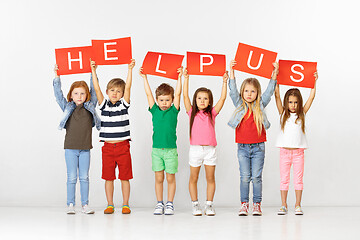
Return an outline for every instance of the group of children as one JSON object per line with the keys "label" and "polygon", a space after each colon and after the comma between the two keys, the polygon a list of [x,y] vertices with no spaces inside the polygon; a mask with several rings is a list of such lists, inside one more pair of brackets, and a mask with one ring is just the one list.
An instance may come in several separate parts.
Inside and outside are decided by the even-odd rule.
{"label": "group of children", "polygon": [[[189,76],[186,68],[181,67],[177,70],[178,78],[175,91],[170,85],[163,83],[156,89],[154,98],[146,75],[141,67],[139,72],[144,81],[144,87],[148,102],[153,124],[152,169],[155,173],[155,190],[157,201],[153,215],[174,215],[173,201],[176,189],[175,175],[178,170],[178,157],[176,139],[177,116],[179,112],[182,88],[182,77],[184,77],[183,95],[184,105],[189,118],[190,127],[189,132],[190,138],[189,161],[190,169],[189,190],[192,203],[192,215],[201,216],[203,211],[198,200],[197,185],[201,165],[204,165],[207,184],[206,199],[204,215],[212,216],[216,214],[213,204],[215,189],[215,170],[217,159],[217,144],[215,130],[215,119],[223,107],[227,93],[227,82],[235,110],[228,124],[235,132],[240,174],[241,206],[239,216],[247,216],[249,212],[249,192],[250,182],[253,182],[253,215],[261,216],[262,186],[262,175],[265,153],[266,130],[271,126],[264,111],[274,93],[280,117],[281,130],[275,145],[280,148],[280,188],[282,204],[278,212],[279,216],[288,213],[287,198],[291,165],[293,164],[295,193],[296,197],[295,214],[302,215],[301,200],[303,185],[304,159],[304,150],[307,146],[305,134],[305,115],[312,103],[315,96],[315,86],[311,91],[310,96],[304,106],[300,91],[294,88],[287,91],[282,104],[276,79],[279,71],[279,63],[273,63],[274,69],[268,87],[262,95],[259,80],[252,78],[244,79],[239,90],[237,89],[234,70],[237,61],[233,60],[230,63],[230,80],[227,71],[223,76],[221,95],[217,103],[213,107],[213,96],[211,90],[203,87],[196,90],[191,102],[189,95]],[[95,212],[88,206],[90,153],[92,138],[92,126],[100,130],[99,138],[104,144],[102,148],[102,177],[105,181],[105,191],[108,204],[104,211],[105,215],[114,213],[113,193],[116,167],[118,167],[123,199],[122,214],[132,213],[129,206],[130,186],[129,180],[133,178],[130,150],[130,130],[128,110],[130,106],[130,95],[132,80],[132,71],[135,65],[135,59],[129,64],[126,82],[119,78],[112,79],[107,85],[106,93],[109,99],[105,99],[100,88],[96,72],[96,63],[90,59],[91,70],[90,91],[85,81],[76,81],[71,86],[66,99],[63,95],[57,65],[55,65],[55,77],[53,83],[56,100],[64,113],[58,129],[66,129],[64,145],[67,170],[67,214],[75,214],[75,187],[79,175],[82,208],[82,213],[91,214]],[[165,174],[168,186],[167,203],[163,199],[163,186]],[[97,102],[101,114],[100,119],[96,111]],[[315,71],[315,81],[319,77]]]}

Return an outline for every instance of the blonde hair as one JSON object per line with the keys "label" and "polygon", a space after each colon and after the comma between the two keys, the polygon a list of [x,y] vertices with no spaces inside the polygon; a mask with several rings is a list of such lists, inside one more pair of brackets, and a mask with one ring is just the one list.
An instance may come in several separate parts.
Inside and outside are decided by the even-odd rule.
{"label": "blonde hair", "polygon": [[[256,78],[248,78],[243,81],[243,82],[240,88],[240,96],[242,100],[242,104],[236,109],[236,112],[240,112],[243,108],[245,112],[245,113],[241,119],[240,120],[240,124],[242,120],[246,115],[247,115],[248,119],[253,111],[253,114],[254,120],[257,130],[259,136],[260,136],[263,129],[263,114],[260,107],[261,93],[261,86],[259,82]],[[256,98],[253,103],[248,104],[244,98],[243,94],[244,92],[245,87],[247,84],[251,85],[256,88],[257,92],[257,94]],[[249,114],[246,114],[248,111],[249,109]]]}
{"label": "blonde hair", "polygon": [[125,86],[125,81],[120,78],[115,78],[111,80],[110,80],[107,85],[107,90],[109,90],[116,87],[121,88],[124,92]]}
{"label": "blonde hair", "polygon": [[71,95],[74,89],[76,88],[80,88],[80,87],[84,89],[86,93],[86,98],[85,102],[89,101],[91,97],[88,86],[85,81],[77,81],[75,82],[71,85],[71,86],[69,91],[67,95],[67,100],[68,102],[72,101]]}

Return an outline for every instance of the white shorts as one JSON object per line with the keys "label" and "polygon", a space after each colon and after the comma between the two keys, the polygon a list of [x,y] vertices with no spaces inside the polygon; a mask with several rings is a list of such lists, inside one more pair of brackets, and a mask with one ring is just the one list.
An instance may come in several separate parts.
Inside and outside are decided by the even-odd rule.
{"label": "white shorts", "polygon": [[216,164],[217,155],[216,146],[206,146],[194,145],[190,145],[189,154],[189,162],[190,166],[194,167],[198,167],[202,165],[202,164],[206,165],[215,166]]}

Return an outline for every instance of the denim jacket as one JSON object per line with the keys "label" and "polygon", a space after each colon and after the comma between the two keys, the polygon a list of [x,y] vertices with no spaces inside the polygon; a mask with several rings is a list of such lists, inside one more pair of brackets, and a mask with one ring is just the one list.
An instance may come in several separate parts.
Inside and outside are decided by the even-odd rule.
{"label": "denim jacket", "polygon": [[[61,89],[61,84],[60,77],[56,77],[53,81],[54,92],[56,100],[60,107],[64,113],[62,119],[58,128],[61,130],[62,129],[66,128],[66,123],[69,118],[75,109],[76,105],[73,101],[69,102],[68,103],[66,99],[63,95],[63,93]],[[94,90],[92,79],[90,79],[90,93],[91,97],[90,101],[84,102],[84,108],[90,112],[92,114],[93,118],[93,122],[92,127],[96,126],[96,127],[99,131],[101,127],[101,121],[97,114],[95,109],[96,107],[97,99],[96,94]]]}
{"label": "denim jacket", "polygon": [[[242,101],[243,101],[239,94],[239,91],[237,90],[236,81],[235,79],[229,79],[229,82],[230,96],[236,109],[228,123],[229,126],[235,129],[238,125],[245,114],[245,109],[241,109],[240,111],[237,111],[240,106],[242,105]],[[276,80],[271,79],[265,91],[262,95],[260,101],[260,108],[263,114],[263,124],[265,129],[267,130],[270,126],[270,124],[264,111],[264,108],[268,105],[275,90],[276,84]]]}

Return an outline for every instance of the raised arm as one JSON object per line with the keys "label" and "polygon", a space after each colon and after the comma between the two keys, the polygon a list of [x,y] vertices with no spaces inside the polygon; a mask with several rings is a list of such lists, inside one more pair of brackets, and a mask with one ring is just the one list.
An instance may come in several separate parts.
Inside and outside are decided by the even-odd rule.
{"label": "raised arm", "polygon": [[307,113],[307,112],[310,108],[315,97],[316,91],[316,84],[318,77],[318,73],[316,72],[314,73],[315,81],[314,87],[315,88],[311,89],[309,98],[308,99],[305,104],[303,109],[305,114]]}
{"label": "raised arm", "polygon": [[174,99],[173,103],[176,109],[179,110],[180,105],[180,101],[182,88],[182,83],[181,81],[183,72],[183,68],[181,65],[181,67],[177,69],[178,74],[178,78],[176,87],[174,95]]}
{"label": "raised arm", "polygon": [[220,112],[223,106],[226,99],[227,91],[227,81],[229,77],[228,74],[228,72],[226,71],[223,76],[223,82],[221,94],[219,101],[217,103],[214,107],[215,111],[218,113]]}
{"label": "raised arm", "polygon": [[58,65],[55,64],[54,69],[55,77],[53,81],[54,94],[56,99],[56,101],[62,110],[63,111],[64,111],[67,103],[67,101],[63,95],[63,93],[61,89],[61,84],[60,77],[57,72],[58,70]]}
{"label": "raised arm", "polygon": [[142,78],[143,78],[144,82],[144,87],[148,102],[150,109],[152,108],[155,103],[155,101],[148,82],[147,75],[143,73],[143,68],[140,68],[139,73]]}
{"label": "raised arm", "polygon": [[274,92],[276,104],[279,114],[282,114],[283,110],[283,107],[280,95],[279,89],[279,85],[277,84],[275,88],[275,94]]}
{"label": "raised arm", "polygon": [[264,107],[266,107],[270,101],[273,94],[275,90],[276,86],[276,82],[277,76],[279,72],[279,64],[278,62],[274,62],[273,64],[274,68],[271,78],[266,90],[265,91],[262,95],[261,98],[263,106]]}
{"label": "raised arm", "polygon": [[95,61],[93,61],[90,59],[92,75],[92,80],[94,88],[97,98],[99,105],[101,104],[104,99],[104,97],[101,91],[98,80],[96,72],[96,68],[97,68]]}
{"label": "raised arm", "polygon": [[132,71],[135,65],[135,60],[133,59],[131,59],[131,63],[129,64],[128,65],[128,73],[126,82],[125,87],[124,96],[124,100],[128,103],[130,103],[130,97],[132,81]]}
{"label": "raised arm", "polygon": [[184,103],[186,112],[189,112],[192,107],[190,98],[189,97],[189,77],[188,72],[186,67],[184,70],[184,78],[183,93]]}
{"label": "raised arm", "polygon": [[241,99],[239,93],[237,89],[236,82],[235,78],[234,71],[233,67],[237,64],[235,60],[231,60],[230,65],[230,72],[229,87],[230,92],[229,94],[232,100],[235,107],[238,107],[241,103]]}

